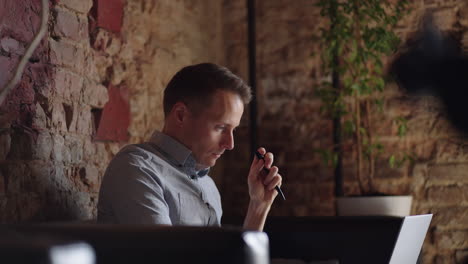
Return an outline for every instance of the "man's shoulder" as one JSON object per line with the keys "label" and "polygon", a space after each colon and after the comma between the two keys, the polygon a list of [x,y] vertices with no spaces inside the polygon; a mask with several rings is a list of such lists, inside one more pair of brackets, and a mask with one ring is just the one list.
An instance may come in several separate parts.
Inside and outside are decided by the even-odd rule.
{"label": "man's shoulder", "polygon": [[157,150],[148,143],[141,143],[139,144],[131,144],[124,147],[117,153],[113,159],[113,163],[123,163],[139,165],[144,166],[148,166],[154,169],[162,170],[170,165]]}
{"label": "man's shoulder", "polygon": [[120,149],[120,151],[114,156],[113,161],[147,161],[151,159],[153,155],[152,154],[144,145],[145,144],[129,144],[131,145],[127,145]]}
{"label": "man's shoulder", "polygon": [[134,156],[147,158],[151,156],[151,151],[149,148],[147,143],[141,143],[139,144],[131,144],[127,145],[120,149],[120,151],[116,154],[116,158],[118,156],[135,155]]}

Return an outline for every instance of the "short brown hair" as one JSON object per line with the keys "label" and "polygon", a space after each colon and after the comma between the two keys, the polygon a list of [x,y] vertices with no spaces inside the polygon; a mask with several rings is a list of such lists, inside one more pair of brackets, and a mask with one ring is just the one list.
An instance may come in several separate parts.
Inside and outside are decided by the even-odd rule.
{"label": "short brown hair", "polygon": [[230,91],[240,96],[244,104],[248,104],[252,97],[250,87],[239,77],[234,74],[227,68],[210,63],[203,63],[185,67],[175,74],[166,87],[164,91],[164,97],[163,101],[165,117],[166,117],[177,102],[181,101],[189,105],[194,105],[206,106],[211,104],[211,96],[218,90]]}

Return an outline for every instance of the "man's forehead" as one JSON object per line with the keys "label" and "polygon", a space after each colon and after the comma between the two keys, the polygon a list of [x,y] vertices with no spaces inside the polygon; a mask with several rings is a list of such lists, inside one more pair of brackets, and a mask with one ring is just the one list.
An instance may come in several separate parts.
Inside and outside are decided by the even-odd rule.
{"label": "man's forehead", "polygon": [[226,119],[226,121],[233,122],[234,120],[237,124],[239,122],[242,115],[244,109],[244,105],[242,100],[240,96],[232,92],[220,90],[213,94],[209,106],[205,108],[203,112],[213,118],[220,119]]}

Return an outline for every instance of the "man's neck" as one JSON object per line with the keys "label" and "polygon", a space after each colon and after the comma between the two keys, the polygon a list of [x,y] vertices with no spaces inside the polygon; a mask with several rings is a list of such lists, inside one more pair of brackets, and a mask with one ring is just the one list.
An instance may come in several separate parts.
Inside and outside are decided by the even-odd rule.
{"label": "man's neck", "polygon": [[[176,140],[180,143],[182,144],[189,149],[190,149],[184,142],[182,139],[182,137],[170,129],[169,130],[167,126],[164,126],[161,132],[172,138]],[[209,169],[209,166],[204,165],[197,163],[195,169],[198,171]]]}
{"label": "man's neck", "polygon": [[175,132],[175,131],[176,130],[168,128],[165,124],[161,132],[170,137],[176,140],[183,145],[189,149],[190,149],[184,141],[182,136]]}

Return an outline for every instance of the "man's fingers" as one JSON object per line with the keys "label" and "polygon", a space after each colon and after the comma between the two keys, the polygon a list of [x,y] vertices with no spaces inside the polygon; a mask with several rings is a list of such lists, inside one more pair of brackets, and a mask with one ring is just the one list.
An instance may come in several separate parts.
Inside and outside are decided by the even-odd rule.
{"label": "man's fingers", "polygon": [[267,191],[268,190],[272,191],[271,190],[275,189],[276,186],[280,186],[281,184],[282,179],[280,175],[278,173],[271,181],[268,185],[267,187]]}
{"label": "man's fingers", "polygon": [[258,148],[257,150],[260,154],[265,155],[266,153],[266,149],[262,147]]}
{"label": "man's fingers", "polygon": [[264,185],[268,185],[270,183],[274,176],[278,174],[278,169],[279,171],[278,167],[274,166],[269,169],[269,172],[266,176],[263,181]]}
{"label": "man's fingers", "polygon": [[265,162],[265,166],[266,168],[270,168],[272,166],[274,159],[273,153],[269,152],[265,154],[265,159],[264,157]]}
{"label": "man's fingers", "polygon": [[[264,160],[258,159],[258,158],[255,154],[250,169],[249,177],[253,179],[255,179],[262,170],[264,167]],[[265,148],[261,147],[262,148],[258,148],[257,150],[260,154],[265,155],[266,151]]]}
{"label": "man's fingers", "polygon": [[[263,166],[264,162],[264,161],[260,159],[255,155],[254,154],[254,158],[251,165],[251,169],[252,168],[260,166]],[[259,150],[262,149],[261,147]],[[265,152],[264,148],[263,151]]]}
{"label": "man's fingers", "polygon": [[[257,149],[257,152],[264,156],[264,158],[260,159],[255,155],[254,159],[251,166],[251,177],[254,177],[260,174],[263,169],[265,168],[269,170],[269,172],[265,173],[262,178],[263,178],[262,181],[264,185],[268,185],[273,178],[278,172],[278,168],[276,166],[272,166],[274,160],[274,156],[271,152],[267,152],[265,148],[261,147]],[[252,175],[255,174],[257,175]]]}

